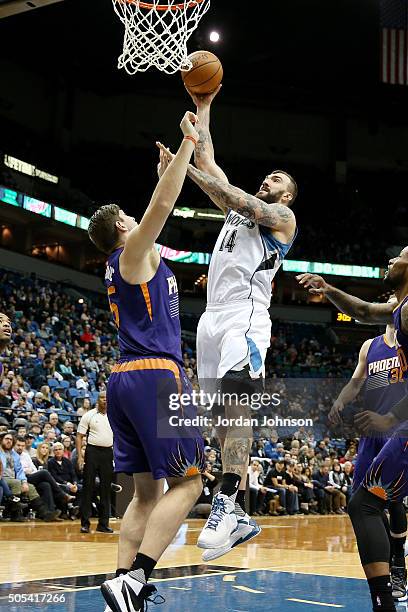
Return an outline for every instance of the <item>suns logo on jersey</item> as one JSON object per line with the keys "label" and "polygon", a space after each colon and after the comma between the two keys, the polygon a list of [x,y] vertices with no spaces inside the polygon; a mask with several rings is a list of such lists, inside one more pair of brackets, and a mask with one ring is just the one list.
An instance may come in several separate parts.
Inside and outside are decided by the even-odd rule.
{"label": "suns logo on jersey", "polygon": [[394,368],[398,368],[400,364],[398,356],[396,356],[391,358],[374,361],[368,364],[368,374],[371,375],[381,372],[390,370]]}
{"label": "suns logo on jersey", "polygon": [[113,278],[114,270],[113,266],[107,265],[106,270],[105,276],[105,280],[109,280],[111,282]]}
{"label": "suns logo on jersey", "polygon": [[178,293],[177,281],[176,280],[175,276],[173,276],[167,278],[169,293],[169,295],[172,295],[174,293]]}

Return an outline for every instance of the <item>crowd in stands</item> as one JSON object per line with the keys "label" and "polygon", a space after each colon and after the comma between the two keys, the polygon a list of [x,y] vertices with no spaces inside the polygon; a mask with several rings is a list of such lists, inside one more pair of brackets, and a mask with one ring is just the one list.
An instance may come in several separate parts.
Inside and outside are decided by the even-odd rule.
{"label": "crowd in stands", "polygon": [[[346,513],[353,486],[353,470],[357,455],[357,441],[351,440],[347,448],[343,442],[338,447],[335,442],[327,437],[317,442],[314,438],[313,433],[302,430],[280,442],[276,431],[271,432],[271,438],[259,438],[253,443],[248,471],[250,496],[249,503],[249,511],[252,516],[261,515],[277,516],[303,514],[335,514],[342,515]],[[213,496],[221,477],[222,470],[219,447],[216,440],[208,438],[205,450],[206,458],[206,469],[203,475],[203,492],[192,512],[192,516],[208,516]]]}
{"label": "crowd in stands", "polygon": [[[38,514],[49,517],[59,507],[64,518],[74,518],[80,497],[82,473],[78,466],[75,447],[76,428],[81,415],[95,405],[100,393],[105,391],[110,368],[119,356],[115,328],[109,311],[97,302],[78,300],[78,295],[61,285],[29,276],[3,271],[0,275],[1,286],[0,311],[8,314],[13,322],[13,340],[1,356],[4,374],[0,389],[0,470],[10,478],[12,470],[5,459],[6,455],[23,469],[32,495],[35,487],[45,505]],[[293,326],[277,324],[274,328],[267,368],[267,379],[272,388],[279,391],[281,397],[280,414],[297,416],[306,414],[322,427],[298,432],[279,430],[279,435],[271,429],[256,430],[250,473],[252,512],[283,513],[344,511],[350,492],[352,468],[356,452],[355,447],[346,448],[345,440],[317,442],[326,432],[327,415],[334,398],[329,379],[351,374],[353,359],[351,355],[340,355],[323,331],[315,326]],[[211,433],[207,431],[208,460],[202,497],[210,499],[221,469],[219,448]],[[184,368],[194,387],[198,385],[195,354],[192,343],[183,342]],[[21,492],[3,490],[0,479],[0,502],[20,496]],[[42,471],[50,473],[52,480],[34,475]],[[312,377],[319,380],[313,395],[311,384]],[[18,507],[13,516],[22,517],[24,508]],[[295,392],[291,385],[296,379],[300,385]],[[13,446],[16,454],[10,454]]]}

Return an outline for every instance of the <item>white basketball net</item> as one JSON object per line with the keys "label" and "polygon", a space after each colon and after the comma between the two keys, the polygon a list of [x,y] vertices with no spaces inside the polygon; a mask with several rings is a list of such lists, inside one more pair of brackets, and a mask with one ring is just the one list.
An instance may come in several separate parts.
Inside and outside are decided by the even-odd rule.
{"label": "white basketball net", "polygon": [[132,75],[138,72],[143,72],[152,67],[171,75],[180,69],[189,70],[192,66],[188,59],[187,42],[193,32],[197,27],[201,18],[210,7],[210,0],[198,0],[182,3],[178,0],[152,0],[148,3],[137,0],[113,0],[113,6],[125,27],[123,51],[118,60],[118,69],[124,68],[128,74]]}

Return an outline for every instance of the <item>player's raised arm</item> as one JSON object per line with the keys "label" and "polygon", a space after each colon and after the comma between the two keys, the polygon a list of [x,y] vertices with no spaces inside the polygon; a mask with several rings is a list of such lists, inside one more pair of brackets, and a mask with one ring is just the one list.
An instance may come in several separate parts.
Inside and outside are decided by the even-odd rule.
{"label": "player's raised arm", "polygon": [[340,423],[340,414],[346,405],[353,401],[358,395],[366,379],[367,375],[366,367],[368,351],[373,339],[368,339],[363,344],[360,350],[359,355],[358,363],[350,380],[342,389],[338,397],[333,404],[332,408],[328,416],[329,421],[335,424]]}
{"label": "player's raised arm", "polygon": [[[296,228],[296,221],[294,213],[287,205],[279,203],[269,203],[249,194],[242,190],[208,174],[196,168],[190,164],[188,168],[187,174],[210,198],[220,209],[231,209],[237,212],[258,224],[283,233],[288,239],[292,238]],[[172,154],[165,146],[158,142],[159,149],[166,155],[171,158]]]}
{"label": "player's raised arm", "polygon": [[344,313],[362,322],[374,324],[389,323],[393,324],[393,309],[395,305],[391,303],[380,304],[367,302],[356,297],[346,293],[327,283],[321,276],[309,273],[296,276],[300,284],[312,294],[323,294],[340,310]]}
{"label": "player's raised arm", "polygon": [[189,165],[187,174],[211,199],[211,200],[221,208],[228,208],[235,211],[258,224],[283,233],[288,236],[288,239],[292,237],[296,228],[296,222],[294,213],[287,205],[279,203],[268,203],[236,187],[226,183],[220,179],[211,176]]}
{"label": "player's raised arm", "polygon": [[202,95],[194,94],[186,87],[187,91],[196,105],[197,109],[197,115],[199,119],[199,124],[197,128],[199,135],[199,140],[195,149],[194,160],[197,168],[207,173],[212,176],[220,179],[227,183],[229,182],[226,175],[216,162],[214,148],[210,131],[210,121],[211,105],[214,99],[219,92],[222,86],[220,85],[215,91],[209,94]]}
{"label": "player's raised arm", "polygon": [[122,256],[122,262],[125,267],[139,260],[148,251],[152,248],[173,208],[182,188],[185,178],[188,165],[198,139],[198,134],[194,126],[197,121],[197,116],[187,111],[180,125],[184,138],[176,154],[159,180],[148,207],[140,223],[129,234]]}

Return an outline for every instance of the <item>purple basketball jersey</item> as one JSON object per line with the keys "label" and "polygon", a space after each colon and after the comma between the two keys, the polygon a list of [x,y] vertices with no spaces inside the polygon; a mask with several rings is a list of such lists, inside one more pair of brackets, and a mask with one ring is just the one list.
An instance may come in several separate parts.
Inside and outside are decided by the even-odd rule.
{"label": "purple basketball jersey", "polygon": [[[399,359],[396,348],[388,345],[385,336],[381,335],[374,338],[367,353],[366,366],[367,379],[365,384],[364,403],[364,408],[381,414],[386,414],[406,395],[406,386],[402,378]],[[366,476],[368,470],[376,457],[393,434],[394,430],[374,436],[361,437],[358,449],[358,453],[353,478],[353,491],[356,491]]]}
{"label": "purple basketball jersey", "polygon": [[406,394],[406,386],[401,375],[399,356],[398,357],[396,347],[390,346],[386,341],[385,334],[374,338],[368,350],[366,362],[366,371],[367,377],[365,385],[365,390],[364,401],[366,409],[382,414],[388,413],[394,405],[400,401]]}
{"label": "purple basketball jersey", "polygon": [[137,285],[131,285],[122,278],[119,268],[119,259],[124,248],[118,248],[109,256],[106,269],[105,280],[111,310],[117,327],[121,359],[152,356],[166,357],[182,363],[181,346],[181,333],[179,317],[179,297],[177,284],[175,276],[161,259],[155,275],[149,282]]}

